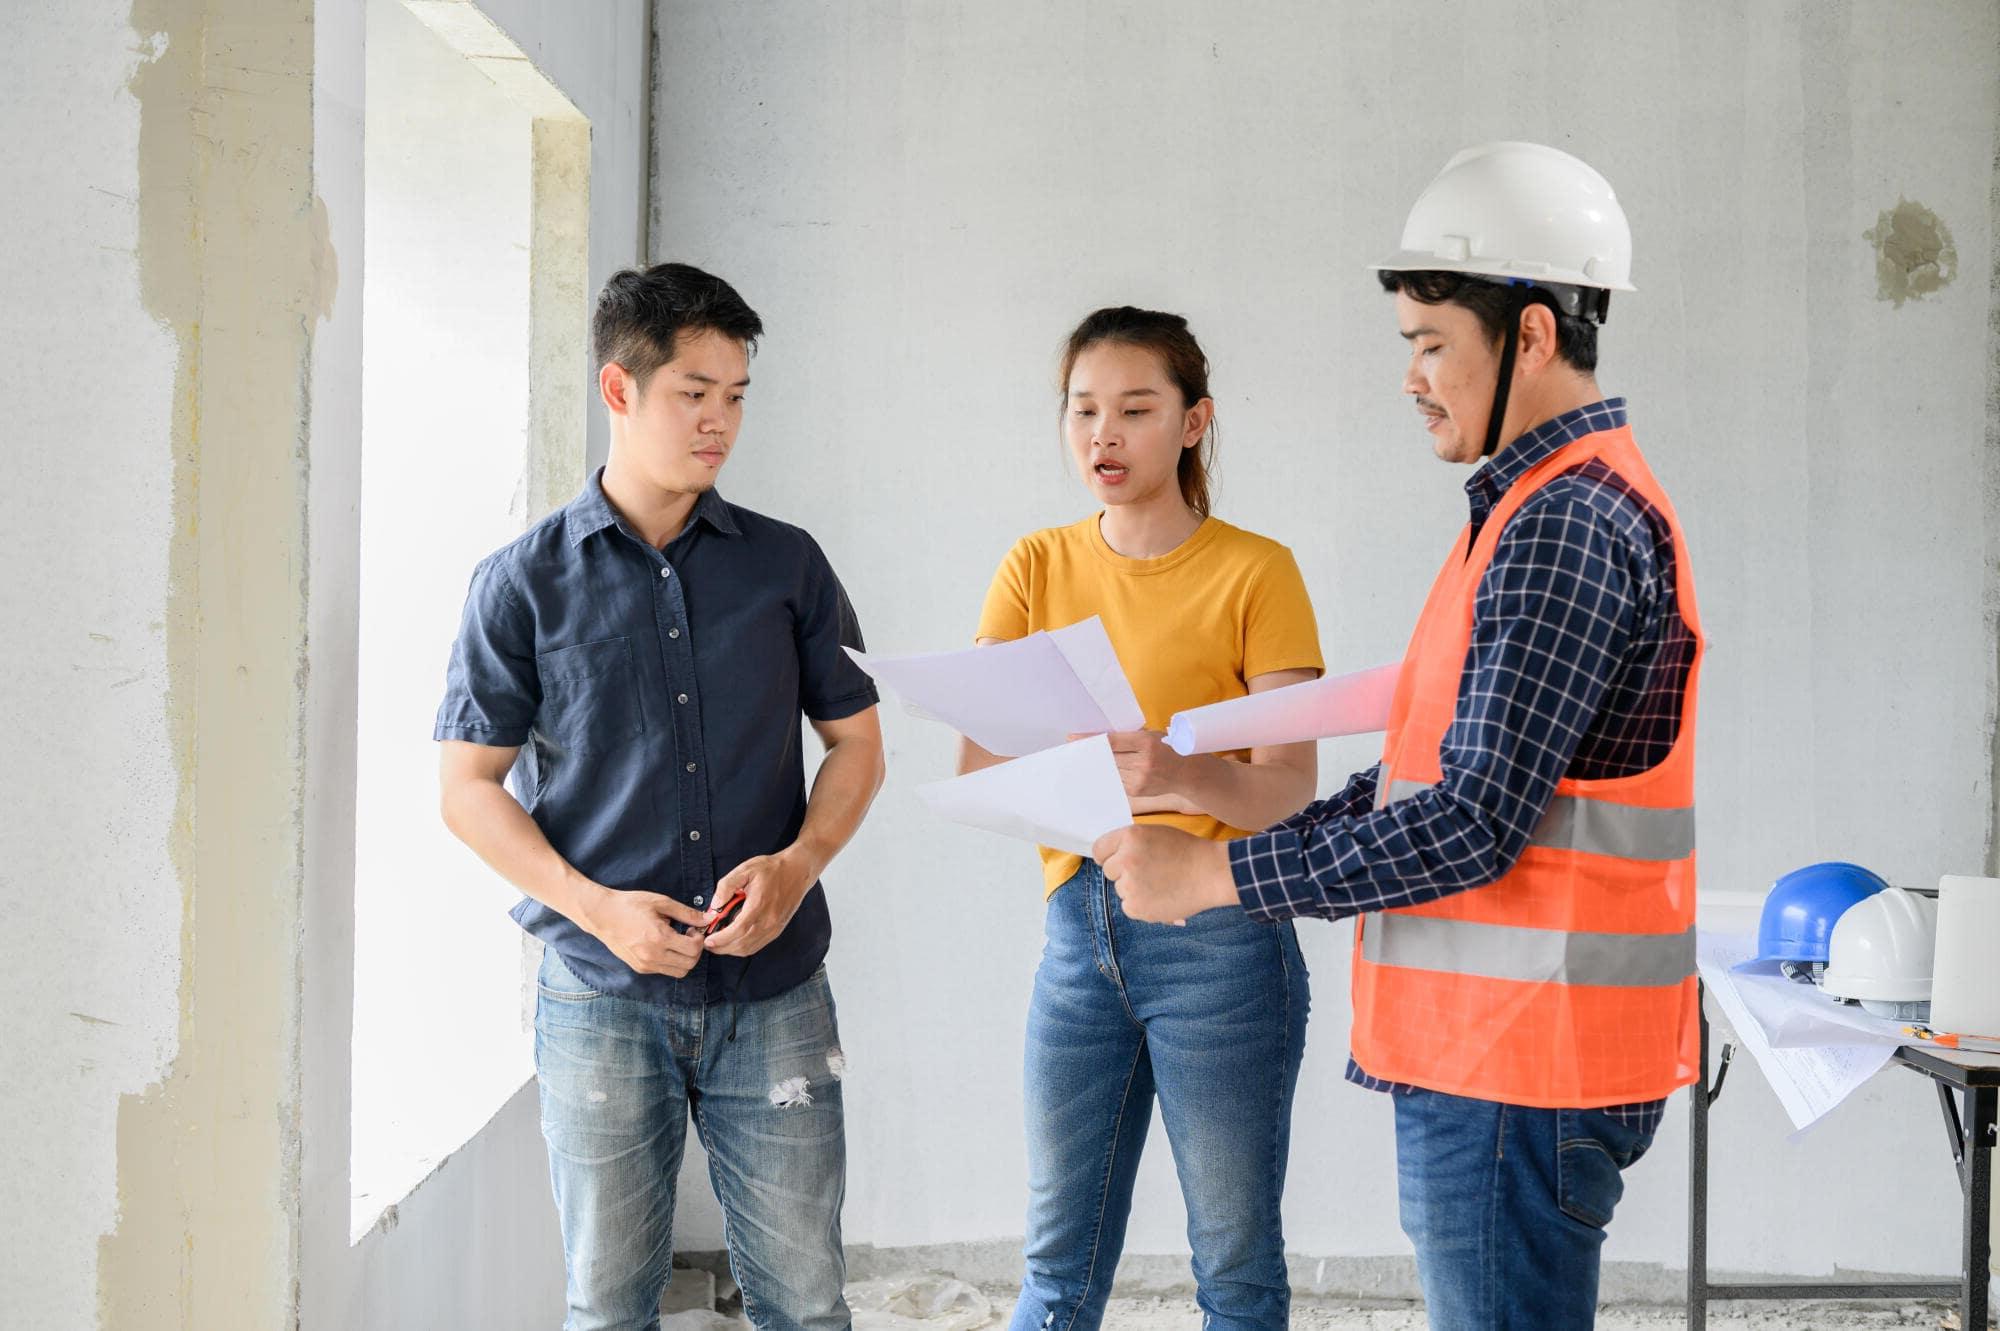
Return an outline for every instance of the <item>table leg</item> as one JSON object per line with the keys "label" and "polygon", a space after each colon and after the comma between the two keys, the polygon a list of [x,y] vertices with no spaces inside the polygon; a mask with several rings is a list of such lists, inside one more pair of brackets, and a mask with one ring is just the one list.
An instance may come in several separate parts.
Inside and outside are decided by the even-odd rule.
{"label": "table leg", "polygon": [[1961,1326],[1968,1331],[1985,1331],[1988,1325],[1992,1158],[1996,1132],[1996,1099],[2000,1099],[2000,1089],[1980,1087],[1966,1090],[1964,1119],[1963,1228],[1964,1283],[1961,1304]]}
{"label": "table leg", "polygon": [[1706,1226],[1707,1212],[1709,1087],[1708,1082],[1709,1025],[1703,1010],[1700,1014],[1700,1068],[1697,1080],[1690,1088],[1689,1173],[1689,1216],[1686,1314],[1689,1331],[1705,1331],[1707,1304]]}

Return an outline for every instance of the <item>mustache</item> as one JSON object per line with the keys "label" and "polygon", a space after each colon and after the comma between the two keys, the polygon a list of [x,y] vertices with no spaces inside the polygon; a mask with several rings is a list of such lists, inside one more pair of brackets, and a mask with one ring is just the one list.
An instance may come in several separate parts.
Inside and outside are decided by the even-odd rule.
{"label": "mustache", "polygon": [[1448,415],[1445,409],[1439,404],[1425,397],[1417,396],[1413,400],[1418,409],[1441,415]]}

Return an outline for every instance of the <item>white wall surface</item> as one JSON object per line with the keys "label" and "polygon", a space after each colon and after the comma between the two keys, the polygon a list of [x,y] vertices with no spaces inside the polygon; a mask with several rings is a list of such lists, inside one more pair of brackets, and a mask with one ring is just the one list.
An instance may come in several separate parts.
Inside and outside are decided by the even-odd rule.
{"label": "white wall surface", "polygon": [[167,856],[177,788],[167,732],[166,591],[172,462],[168,425],[177,347],[142,307],[137,263],[139,106],[125,86],[142,57],[125,13],[113,7],[38,5],[7,15],[0,53],[0,246],[0,417],[7,482],[0,489],[0,618],[8,627],[0,697],[16,756],[0,769],[0,905],[8,920],[0,999],[9,1016],[0,1039],[0,1121],[8,1125],[0,1160],[9,1200],[0,1223],[0,1288],[10,1324],[58,1327],[96,1325],[98,1243],[117,1218],[115,1133],[119,1099],[159,1080],[175,1050],[182,890]]}
{"label": "white wall surface", "polygon": [[[709,264],[738,282],[772,327],[729,495],[815,529],[881,647],[962,641],[993,563],[1016,534],[1084,512],[1057,450],[1048,380],[1061,333],[1094,304],[1133,299],[1189,312],[1215,358],[1225,428],[1223,514],[1294,544],[1314,592],[1335,669],[1392,656],[1457,513],[1456,476],[1430,460],[1394,389],[1401,349],[1359,265],[1393,240],[1404,206],[1454,146],[1509,133],[1565,144],[1615,180],[1639,231],[1641,295],[1621,300],[1606,339],[1606,387],[1632,395],[1639,431],[1688,520],[1714,642],[1703,736],[1704,861],[1713,885],[1752,888],[1807,857],[1849,854],[1915,883],[1988,854],[1993,488],[1988,469],[1996,16],[1983,4],[1832,5],[1693,20],[1642,4],[1459,6],[1291,5],[1265,28],[1227,7],[788,6],[767,11],[664,5],[655,253]],[[167,857],[174,792],[163,646],[174,347],[143,309],[134,260],[139,115],[125,82],[146,51],[125,21],[47,4],[10,10],[0,46],[0,343],[8,484],[0,498],[0,606],[12,636],[1,694],[20,752],[1,778],[0,889],[13,940],[0,967],[10,1199],[0,1256],[6,1313],[36,1326],[94,1325],[99,1239],[116,1221],[117,1101],[162,1078],[174,1053],[182,901]],[[345,1245],[346,939],[353,756],[338,736],[352,675],[353,505],[358,490],[361,6],[323,6],[316,17],[317,187],[339,272],[313,354],[313,694],[309,755],[302,1319],[307,1328],[543,1324],[560,1289],[531,1100],[520,1096],[358,1250]],[[890,1246],[1019,1234],[1019,1025],[1039,937],[1033,862],[1023,850],[922,820],[908,789],[948,765],[947,737],[891,711],[892,788],[831,882],[841,923],[834,961],[852,1067],[850,1238]],[[1759,1079],[1739,1072],[1717,1108],[1716,1265],[1768,1271],[1950,1267],[1957,1201],[1925,1086],[1887,1075],[1797,1146]],[[1318,999],[1295,1145],[1290,1246],[1332,1256],[1397,1252],[1386,1105],[1342,1084],[1346,928],[1305,928]],[[593,120],[592,284],[639,253],[638,185],[616,165],[642,158],[645,13],[639,0],[572,8],[494,0],[489,10]],[[1896,308],[1878,301],[1865,230],[1902,196],[1934,209],[1955,233],[1960,276],[1938,296]],[[1632,1182],[1609,1252],[1614,1261],[1679,1261],[1683,1137],[1677,1117]],[[1181,1220],[1157,1143],[1142,1187],[1133,1252],[1174,1252]],[[1329,783],[1365,752],[1351,743],[1322,751]],[[439,1305],[441,1278],[470,1296]]]}
{"label": "white wall surface", "polygon": [[[543,0],[482,0],[479,7],[591,123],[589,290],[590,301],[612,273],[643,261],[650,112],[647,71],[650,24],[647,0],[593,0],[587,4],[561,4]],[[608,451],[608,424],[600,408],[589,413],[588,452],[591,468],[601,465]],[[579,364],[578,375],[588,378],[590,366]]]}
{"label": "white wall surface", "polygon": [[[445,1161],[356,1246],[348,1246],[348,1119],[353,966],[355,748],[353,733],[359,585],[361,331],[365,6],[323,9],[315,34],[320,75],[316,170],[342,263],[335,309],[316,346],[314,391],[313,694],[308,849],[311,885],[307,964],[305,1250],[302,1256],[301,1323],[309,1331],[442,1331],[446,1328],[546,1327],[561,1318],[562,1258],[532,1088],[515,1093],[472,1140]],[[644,153],[647,13],[640,0],[619,0],[586,8],[503,2],[480,6],[591,121],[590,269],[593,284],[639,255]],[[513,896],[495,885],[490,901],[492,931],[468,965],[518,965],[521,935],[500,912]],[[503,1019],[517,1018],[519,990],[503,999]],[[448,643],[457,606],[439,630]],[[431,668],[441,684],[443,657],[437,654]],[[461,592],[470,562],[456,575]]]}
{"label": "white wall surface", "polygon": [[[1125,301],[1186,312],[1212,357],[1222,432],[1220,514],[1293,545],[1316,601],[1330,669],[1365,667],[1398,655],[1440,553],[1463,518],[1462,473],[1436,462],[1399,392],[1404,350],[1365,263],[1395,243],[1406,207],[1455,148],[1493,138],[1529,138],[1569,148],[1610,176],[1634,224],[1638,294],[1617,299],[1603,342],[1602,384],[1630,398],[1635,428],[1689,529],[1709,636],[1700,773],[1705,883],[1753,891],[1802,861],[1853,857],[1911,884],[1986,861],[1991,813],[1994,491],[1989,394],[1999,16],[1986,4],[1765,6],[1401,2],[1236,6],[1178,0],[1162,4],[660,6],[652,257],[707,265],[735,282],[769,327],[727,495],[813,529],[840,570],[875,648],[912,651],[968,642],[986,580],[1015,536],[1089,511],[1058,450],[1052,377],[1061,337],[1090,308]],[[1024,1202],[1018,1064],[1041,913],[1030,851],[922,817],[910,788],[950,769],[950,736],[890,706],[890,783],[861,838],[828,875],[837,928],[832,964],[850,1058],[850,1241],[907,1246],[1019,1236]],[[1949,1270],[1956,1260],[1957,1193],[1927,1084],[1887,1074],[1798,1144],[1760,1078],[1740,1070],[1716,1109],[1712,1250],[1718,1271]],[[1348,926],[1301,925],[1317,998],[1296,1119],[1287,1237],[1294,1252],[1342,1257],[1400,1253],[1388,1104],[1344,1084]],[[1606,1254],[1612,1262],[1681,1264],[1685,1238],[1685,1112],[1679,1100],[1652,1156],[1635,1168]],[[1879,300],[1869,228],[1903,198],[1934,210],[1955,236],[1959,276],[1938,295],[1898,306]],[[1185,1252],[1171,1165],[1157,1132],[1142,1175],[1129,1252]],[[1323,746],[1324,785],[1371,759],[1365,740]]]}
{"label": "white wall surface", "polygon": [[527,526],[531,115],[398,0],[368,4],[363,431],[353,1113],[356,1236],[482,1126],[531,1074],[531,1030],[524,1021],[522,933],[504,913],[519,896],[450,835],[437,814],[437,748],[430,736],[471,567]]}
{"label": "white wall surface", "polygon": [[355,1274],[355,1303],[341,1320],[328,1320],[324,1325],[346,1331],[433,1331],[443,1328],[489,1331],[544,1331],[561,1325],[565,1309],[560,1231],[549,1188],[535,1088],[529,1084],[509,1099],[488,1126],[417,1192],[398,1204],[392,1223],[368,1233],[347,1256]]}
{"label": "white wall surface", "polygon": [[[362,245],[363,6],[328,5],[230,29],[240,7],[166,3],[132,15],[43,4],[10,7],[0,26],[0,293],[0,342],[11,369],[0,389],[6,483],[0,502],[0,601],[10,637],[1,692],[19,753],[1,777],[0,900],[10,921],[0,979],[9,1020],[0,1100],[9,1217],[0,1231],[0,1322],[69,1328],[158,1311],[223,1329],[276,1272],[311,1328],[546,1325],[560,1314],[561,1269],[531,1093],[508,1098],[491,1125],[358,1250],[346,1244],[348,1134]],[[235,641],[245,584],[219,559],[204,586],[182,585],[182,618],[222,622],[210,661],[167,657],[169,553],[176,529],[175,358],[184,350],[141,289],[141,201],[153,209],[151,277],[172,282],[176,318],[193,290],[242,290],[198,275],[223,269],[289,298],[305,272],[323,279],[323,309],[300,311],[297,326],[312,336],[310,423],[276,420],[264,394],[238,393],[228,348],[244,346],[246,305],[208,311],[214,364],[189,366],[180,408],[211,399],[234,414],[202,441],[232,475],[207,476],[210,494],[280,495],[311,453],[310,672],[263,674],[264,645]],[[238,645],[260,678],[241,693],[268,703],[311,676],[305,735],[307,892],[303,927],[270,927],[284,912],[216,909],[194,922],[173,848],[192,840],[193,756],[177,747],[167,717],[180,716],[182,749],[212,730],[238,758],[276,728],[257,718],[234,728],[169,691],[227,673]],[[647,11],[639,0],[589,6],[507,5],[508,25],[590,113],[609,184],[593,196],[593,272],[627,264],[641,252]],[[270,1117],[225,1123],[243,1086],[221,1066],[233,1031],[265,1038],[268,1012],[229,1011],[232,967],[270,976],[265,959],[304,953],[302,1102],[260,1098]],[[271,149],[260,176],[290,186],[310,160],[311,203],[248,232],[243,218],[282,189],[211,202],[184,172],[198,120],[226,180],[249,155]],[[313,145],[241,134],[246,107],[266,96],[274,117],[291,113],[294,68],[232,67],[228,54],[292,37],[312,55]],[[151,178],[142,169],[134,71],[165,57],[176,64],[147,108]],[[203,1159],[230,1173],[169,1224],[160,1213]],[[180,1011],[184,942],[207,938],[197,969],[217,1001]],[[234,1055],[262,1071],[294,1056],[283,1034]],[[159,218],[193,218],[212,202],[211,252]],[[283,1178],[272,1207],[219,1212],[270,1176]],[[283,529],[215,514],[210,542]],[[219,838],[265,804],[217,797]],[[269,570],[303,551],[257,543],[242,567]],[[245,237],[301,232],[314,223],[309,245],[259,247]],[[153,1149],[164,1124],[188,1130],[188,1151]],[[222,55],[183,88],[207,38]],[[272,766],[271,790],[291,790],[296,772]],[[282,1128],[283,1151],[249,1159]],[[121,1101],[134,1134],[120,1157]],[[262,431],[243,429],[252,396]],[[201,98],[204,118],[172,100]],[[157,1101],[163,1084],[190,1102]]]}

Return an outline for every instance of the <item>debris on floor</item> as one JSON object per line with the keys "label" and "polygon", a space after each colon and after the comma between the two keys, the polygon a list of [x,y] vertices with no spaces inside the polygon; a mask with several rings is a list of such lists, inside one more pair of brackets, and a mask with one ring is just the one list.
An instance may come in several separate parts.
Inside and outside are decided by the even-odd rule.
{"label": "debris on floor", "polygon": [[[982,1290],[945,1273],[932,1272],[913,1276],[856,1281],[847,1291],[856,1331],[976,1331],[1007,1326],[1014,1291]],[[1747,1302],[1710,1305],[1709,1331],[1891,1331],[1898,1328],[1957,1331],[1957,1313],[1938,1302],[1911,1301],[1891,1303],[1805,1303]],[[1298,1331],[1430,1331],[1423,1309],[1415,1303],[1363,1306],[1347,1301],[1295,1296],[1290,1324]],[[1203,1320],[1192,1295],[1112,1297],[1103,1322],[1105,1331],[1185,1331]],[[1601,1308],[1596,1331],[1663,1331],[1686,1326],[1685,1312],[1679,1306]],[[661,1331],[750,1331],[744,1319],[708,1309],[693,1309],[662,1317]]]}
{"label": "debris on floor", "polygon": [[999,1323],[992,1301],[975,1287],[949,1275],[935,1272],[909,1278],[867,1280],[852,1283],[847,1290],[855,1331],[972,1331]]}
{"label": "debris on floor", "polygon": [[[1942,1304],[1914,1302],[1880,1305],[1853,1303],[1746,1303],[1710,1306],[1707,1324],[1711,1331],[1888,1331],[1892,1328],[1938,1329]],[[1428,1331],[1428,1323],[1421,1306],[1359,1308],[1345,1301],[1294,1298],[1290,1325],[1297,1331]],[[1192,1297],[1134,1297],[1111,1299],[1103,1325],[1106,1331],[1183,1331],[1201,1320]],[[1596,1321],[1596,1331],[1664,1331],[1687,1326],[1685,1310],[1679,1307],[1603,1307]]]}
{"label": "debris on floor", "polygon": [[663,1315],[692,1310],[712,1310],[720,1305],[716,1276],[708,1270],[685,1266],[676,1266],[672,1268],[670,1281],[662,1296],[659,1310]]}
{"label": "debris on floor", "polygon": [[659,1321],[660,1331],[748,1331],[749,1323],[739,1316],[733,1316],[710,1309],[691,1309],[662,1315]]}

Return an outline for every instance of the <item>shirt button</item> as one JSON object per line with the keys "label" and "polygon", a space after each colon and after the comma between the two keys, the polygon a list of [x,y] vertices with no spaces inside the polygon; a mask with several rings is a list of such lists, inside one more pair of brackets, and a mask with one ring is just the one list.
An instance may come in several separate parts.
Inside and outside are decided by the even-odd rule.
{"label": "shirt button", "polygon": [[690,762],[686,764],[686,771],[693,774],[697,769],[697,764],[694,762]]}
{"label": "shirt button", "polygon": [[697,830],[689,832],[689,839],[692,841],[699,841],[701,837],[701,833]]}
{"label": "shirt button", "polygon": [[705,898],[701,895],[696,895],[692,900],[692,905],[699,907],[705,904]]}
{"label": "shirt button", "polygon": [[684,693],[678,695],[677,701],[681,704],[686,704],[688,701],[688,695]]}
{"label": "shirt button", "polygon": [[677,639],[680,635],[680,631],[676,628],[672,628],[669,632],[668,636],[672,639]]}
{"label": "shirt button", "polygon": [[671,577],[672,571],[670,567],[661,567],[660,574],[663,579]]}

